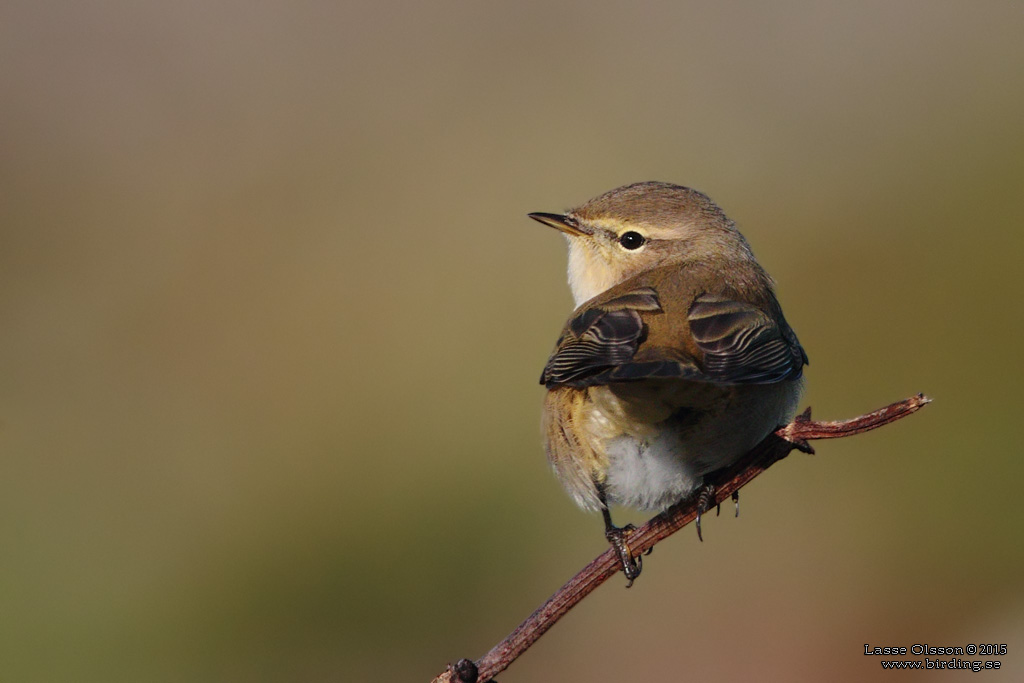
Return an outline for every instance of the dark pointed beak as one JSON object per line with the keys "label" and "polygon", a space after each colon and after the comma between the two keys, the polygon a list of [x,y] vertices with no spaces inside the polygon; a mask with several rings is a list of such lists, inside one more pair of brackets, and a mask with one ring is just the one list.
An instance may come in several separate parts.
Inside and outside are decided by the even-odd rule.
{"label": "dark pointed beak", "polygon": [[535,212],[527,214],[529,217],[548,226],[573,236],[581,236],[590,235],[591,231],[587,229],[571,218],[565,215],[548,213]]}

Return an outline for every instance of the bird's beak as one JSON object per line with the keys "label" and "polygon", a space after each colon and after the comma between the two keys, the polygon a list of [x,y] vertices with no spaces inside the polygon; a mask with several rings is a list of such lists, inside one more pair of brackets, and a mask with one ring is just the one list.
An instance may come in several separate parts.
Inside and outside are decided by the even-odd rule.
{"label": "bird's beak", "polygon": [[573,236],[587,236],[593,234],[590,230],[569,217],[564,215],[548,213],[533,212],[528,214],[529,217],[548,226]]}

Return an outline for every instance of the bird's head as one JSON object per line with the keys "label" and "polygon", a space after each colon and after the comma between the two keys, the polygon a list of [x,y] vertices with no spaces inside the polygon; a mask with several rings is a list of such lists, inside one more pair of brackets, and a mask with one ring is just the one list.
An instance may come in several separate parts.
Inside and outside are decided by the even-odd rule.
{"label": "bird's head", "polygon": [[646,270],[673,263],[714,258],[724,260],[754,260],[749,245],[722,210],[704,194],[686,187],[660,182],[643,182],[614,189],[562,214],[530,213],[529,217],[564,233],[569,244],[569,283],[577,306],[609,288]]}

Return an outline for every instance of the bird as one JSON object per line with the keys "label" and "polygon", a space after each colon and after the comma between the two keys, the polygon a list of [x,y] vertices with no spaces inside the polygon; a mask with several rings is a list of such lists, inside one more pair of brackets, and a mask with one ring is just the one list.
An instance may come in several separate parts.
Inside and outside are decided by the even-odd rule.
{"label": "bird", "polygon": [[[609,507],[615,505],[657,512],[691,496],[701,495],[705,475],[733,464],[770,433],[793,418],[804,386],[803,367],[809,362],[776,297],[774,284],[731,219],[704,193],[679,185],[651,180],[615,188],[563,213],[528,213],[529,217],[561,232],[568,242],[568,281],[576,307],[566,323],[541,374],[540,383],[546,387],[542,424],[547,458],[562,485],[582,509],[602,512],[606,537],[617,554],[629,586],[641,572],[641,560],[629,550],[628,537],[635,527],[613,525]],[[697,510],[707,511],[707,495]]]}

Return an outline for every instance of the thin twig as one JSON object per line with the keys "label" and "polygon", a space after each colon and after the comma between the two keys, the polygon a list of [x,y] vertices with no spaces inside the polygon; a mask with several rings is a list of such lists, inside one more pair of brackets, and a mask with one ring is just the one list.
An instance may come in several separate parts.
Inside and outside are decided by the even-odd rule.
{"label": "thin twig", "polygon": [[[792,422],[766,437],[762,442],[732,466],[705,477],[705,483],[714,485],[712,508],[728,499],[744,485],[795,449],[813,453],[808,441],[845,437],[875,429],[912,414],[932,400],[919,394],[851,420],[818,422],[810,420],[810,408]],[[488,681],[505,669],[575,605],[622,568],[615,550],[609,549],[592,561],[561,588],[507,637],[477,661],[461,660],[433,679],[432,683],[472,683]],[[629,536],[629,548],[636,557],[693,521],[697,515],[697,500],[692,498],[683,501],[654,517]]]}

